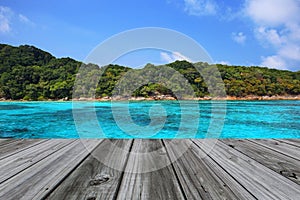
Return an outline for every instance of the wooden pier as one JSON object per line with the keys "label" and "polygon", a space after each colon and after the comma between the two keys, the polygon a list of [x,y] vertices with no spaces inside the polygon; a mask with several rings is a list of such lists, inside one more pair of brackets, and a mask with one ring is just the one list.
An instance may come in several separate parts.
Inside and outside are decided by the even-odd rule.
{"label": "wooden pier", "polygon": [[[0,199],[6,200],[29,199],[53,199],[57,200],[68,199],[104,200],[109,199],[151,199],[155,200],[164,199],[174,200],[179,199],[194,200],[207,199],[292,199],[296,200],[300,199],[300,140],[220,140],[212,147],[209,140],[160,140],[70,140],[62,139],[40,140],[23,140],[1,139],[0,144]],[[160,152],[152,157],[151,152]],[[177,160],[168,165],[170,161]],[[149,165],[154,170],[149,170]],[[117,149],[124,149],[118,152]],[[147,153],[151,155],[145,157]],[[167,145],[173,142],[173,145]]]}

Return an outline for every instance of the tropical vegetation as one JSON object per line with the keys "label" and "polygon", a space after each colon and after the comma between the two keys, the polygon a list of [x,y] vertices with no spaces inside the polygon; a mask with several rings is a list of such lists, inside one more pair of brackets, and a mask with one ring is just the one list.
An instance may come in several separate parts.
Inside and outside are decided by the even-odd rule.
{"label": "tropical vegetation", "polygon": [[[139,97],[150,97],[154,95],[164,95],[177,96],[174,94],[184,94],[183,84],[188,84],[192,89],[197,97],[212,96],[222,95],[222,87],[228,96],[244,97],[250,95],[261,96],[288,95],[300,95],[300,71],[296,72],[258,67],[230,66],[218,64],[213,69],[213,66],[203,62],[195,63],[190,63],[186,61],[178,61],[162,66],[155,66],[151,64],[147,64],[143,69],[132,69],[128,67],[116,65],[111,65],[100,67],[95,64],[85,64],[70,58],[56,58],[49,53],[32,46],[26,45],[15,47],[4,44],[0,44],[0,98],[4,99],[21,100],[70,99],[75,96],[93,97],[98,98],[109,97],[116,94],[116,88],[123,91],[123,95]],[[211,94],[210,87],[214,88],[218,92]],[[223,81],[219,81],[216,77],[220,77]],[[118,84],[122,80],[124,84]],[[135,85],[131,82],[139,82]],[[123,85],[122,89],[117,85]],[[167,86],[171,84],[171,88]]]}

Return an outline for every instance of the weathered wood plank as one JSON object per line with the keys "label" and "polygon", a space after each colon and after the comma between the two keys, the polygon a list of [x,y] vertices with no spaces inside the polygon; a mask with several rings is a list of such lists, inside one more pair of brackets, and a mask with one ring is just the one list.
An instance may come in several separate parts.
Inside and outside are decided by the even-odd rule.
{"label": "weathered wood plank", "polygon": [[86,142],[87,147],[82,144],[80,140],[76,140],[76,141],[70,144],[44,159],[43,162],[39,162],[8,180],[1,184],[0,185],[0,196],[4,199],[41,199],[46,195],[70,173],[74,169],[78,166],[84,158],[86,158],[89,153],[86,148],[92,148],[99,144],[99,140],[91,140]]}
{"label": "weathered wood plank", "polygon": [[5,144],[0,146],[0,160],[11,155],[16,154],[19,152],[36,145],[47,141],[48,140],[32,139],[20,140],[16,140],[12,139],[13,142]]}
{"label": "weathered wood plank", "polygon": [[[204,141],[199,140],[192,140],[213,159],[228,173],[233,177],[250,192],[259,199],[290,199],[294,200],[299,198],[300,194],[300,186],[270,169],[234,149],[219,141],[212,150]],[[210,149],[209,151],[206,149]]]}
{"label": "weathered wood plank", "polygon": [[0,147],[5,145],[11,143],[18,141],[17,139],[5,139],[1,138],[0,141]]}
{"label": "weathered wood plank", "polygon": [[[93,150],[101,140],[87,140],[84,147],[80,140],[68,143],[62,140],[15,140],[11,143],[6,140],[0,148],[0,156],[5,155],[0,161],[0,199],[39,199],[47,197],[51,199],[165,199],[250,199],[254,197],[260,199],[297,199],[300,195],[299,180],[289,176],[294,173],[295,177],[299,177],[299,156],[298,140],[249,140],[245,141],[225,140],[218,143],[215,148],[208,152],[208,147],[204,140],[182,140],[186,141],[193,141],[194,143],[181,143],[176,146],[164,146],[169,140],[135,140],[132,146],[132,141],[112,140],[105,140],[93,151],[94,157],[86,149]],[[126,171],[125,173],[106,166],[94,158],[98,156],[111,166],[118,166]],[[179,157],[177,161],[163,169],[155,170],[153,169]],[[148,154],[157,149],[160,156],[142,157],[143,153]],[[181,150],[191,144],[190,148],[180,157]],[[148,170],[152,167],[153,171],[146,173],[135,173],[133,172]],[[122,153],[118,152],[116,146],[126,150]],[[133,152],[128,155],[129,149]]]}
{"label": "weathered wood plank", "polygon": [[36,145],[26,149],[20,152],[7,157],[1,160],[0,161],[0,184],[17,174],[26,169],[32,166],[36,163],[42,160],[48,156],[54,153],[60,149],[74,141],[75,140],[49,140],[47,141]]}
{"label": "weathered wood plank", "polygon": [[[252,195],[228,174],[214,161],[210,158],[197,146],[189,140],[164,140],[168,154],[170,155],[171,159],[175,161],[173,164],[182,186],[187,197],[187,199],[255,199]],[[187,150],[181,157],[181,152],[184,152],[187,148]]]}
{"label": "weathered wood plank", "polygon": [[283,142],[270,139],[266,139],[262,140],[248,140],[250,141],[261,145],[273,150],[281,153],[285,155],[295,159],[300,160],[300,148],[293,145],[288,144]]}
{"label": "weathered wood plank", "polygon": [[[106,160],[105,163],[111,166],[117,166],[124,169],[127,161],[128,153],[132,144],[133,140],[107,140],[103,140],[103,141],[86,160],[71,174],[52,192],[50,194],[46,199],[66,199],[70,200],[75,199],[106,199],[104,200],[114,199],[117,193],[118,186],[121,180],[123,172],[114,169],[106,166],[100,161]],[[121,152],[117,151],[117,147],[125,150]]]}
{"label": "weathered wood plank", "polygon": [[276,141],[281,142],[282,142],[293,145],[300,148],[300,139],[275,139]]}
{"label": "weathered wood plank", "polygon": [[222,142],[237,150],[253,159],[254,160],[271,169],[294,182],[300,185],[300,161],[294,159],[260,145],[249,141],[243,140],[237,140],[233,139],[229,140],[225,139],[227,140],[223,140],[219,141]]}
{"label": "weathered wood plank", "polygon": [[[134,142],[120,187],[118,194],[117,199],[152,199],[156,200],[163,199],[185,199],[173,169],[170,165],[168,167],[167,164],[169,163],[169,159],[163,146],[160,140],[134,140]],[[151,154],[151,152],[159,152],[157,153]],[[165,165],[167,167],[160,168]]]}

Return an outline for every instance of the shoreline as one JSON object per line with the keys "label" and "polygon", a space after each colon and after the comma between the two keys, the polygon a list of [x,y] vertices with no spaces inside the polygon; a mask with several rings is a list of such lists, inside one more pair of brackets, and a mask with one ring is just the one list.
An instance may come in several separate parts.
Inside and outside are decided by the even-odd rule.
{"label": "shoreline", "polygon": [[63,98],[65,99],[48,99],[39,101],[37,100],[27,100],[21,99],[17,100],[5,99],[0,99],[0,102],[62,102],[81,101],[93,101],[97,102],[118,101],[179,101],[177,100],[205,101],[218,100],[223,101],[260,101],[281,100],[300,100],[300,95],[296,95],[292,96],[293,95],[279,96],[255,96],[237,97],[233,96],[221,97],[203,97],[191,98],[175,99],[174,97],[161,95],[162,96],[150,97],[147,98],[143,97],[139,97],[123,98],[117,97],[119,98],[104,97],[106,98],[85,98],[69,99]]}

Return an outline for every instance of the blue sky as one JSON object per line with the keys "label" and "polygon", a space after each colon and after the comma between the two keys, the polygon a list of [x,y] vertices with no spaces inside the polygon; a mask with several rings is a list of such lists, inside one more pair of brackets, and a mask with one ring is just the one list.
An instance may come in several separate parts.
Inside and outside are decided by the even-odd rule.
{"label": "blue sky", "polygon": [[[68,56],[82,61],[94,47],[111,36],[130,29],[145,27],[159,27],[171,29],[178,31],[192,38],[202,45],[216,63],[225,63],[233,65],[258,65],[281,69],[300,70],[300,14],[300,4],[299,0],[199,0],[152,0],[144,1],[138,0],[118,1],[114,0],[106,1],[86,0],[88,1],[66,0],[62,1],[54,0],[50,1],[42,0],[1,0],[0,5],[0,42],[13,45],[30,44],[47,51],[58,57],[64,57]],[[149,62],[157,64],[169,62],[176,59],[181,59],[177,52],[160,52],[156,50],[144,50],[139,52],[135,52],[122,57],[115,63],[137,67]]]}

